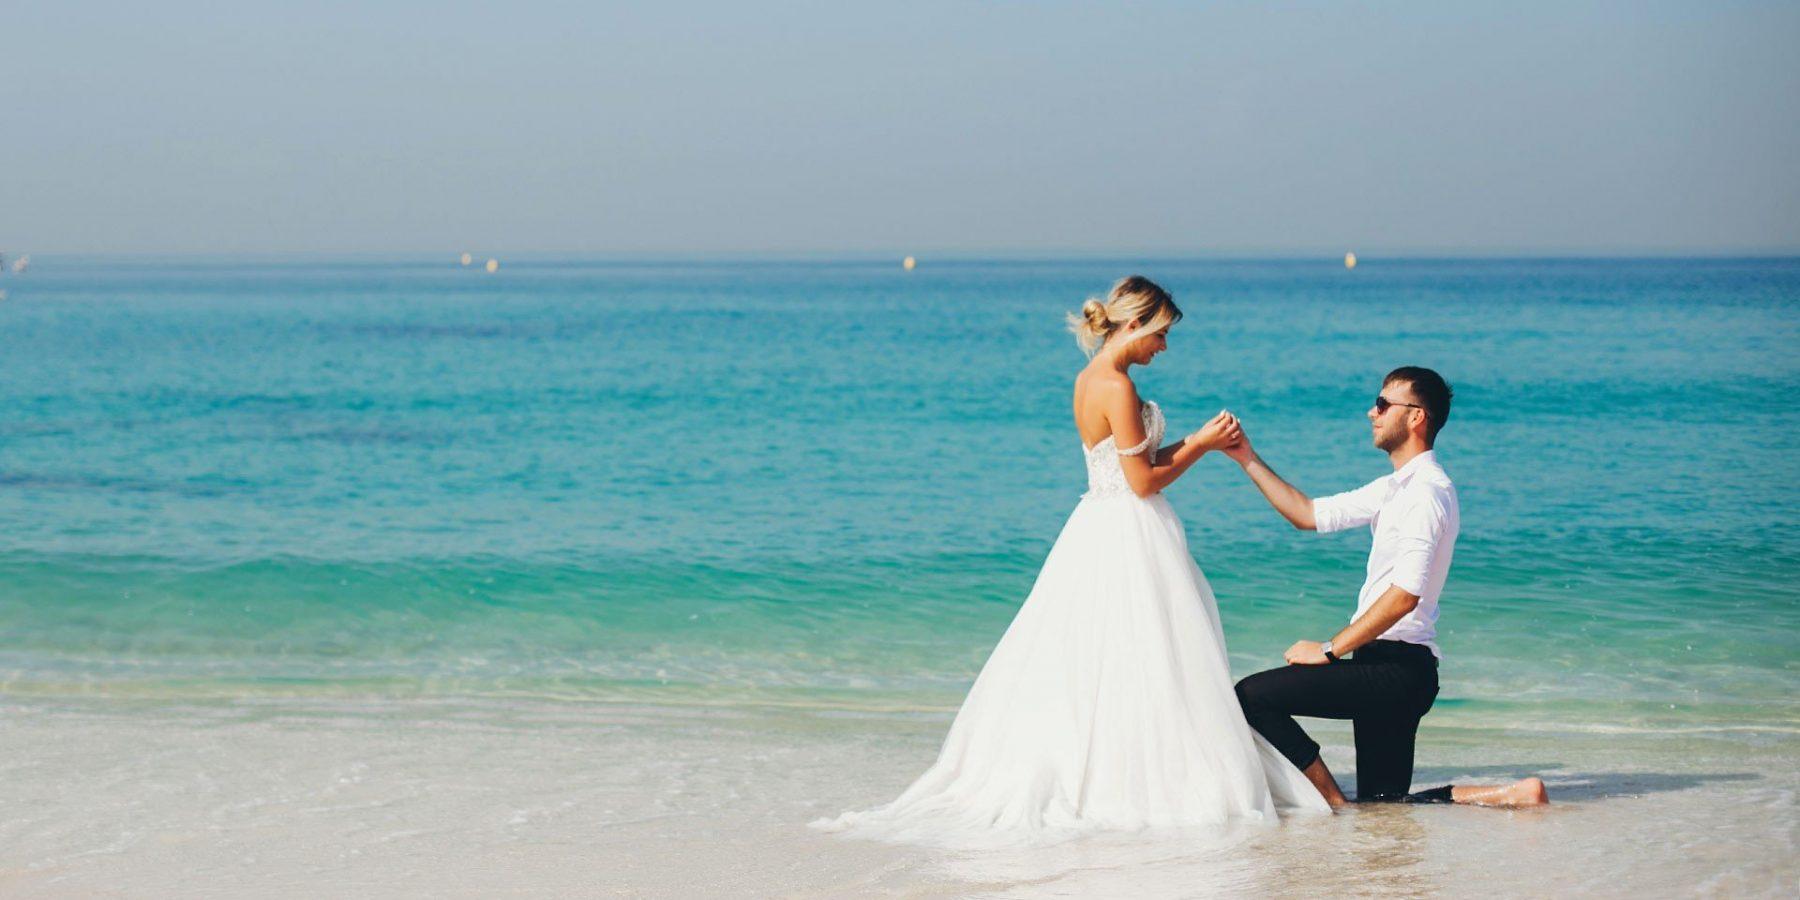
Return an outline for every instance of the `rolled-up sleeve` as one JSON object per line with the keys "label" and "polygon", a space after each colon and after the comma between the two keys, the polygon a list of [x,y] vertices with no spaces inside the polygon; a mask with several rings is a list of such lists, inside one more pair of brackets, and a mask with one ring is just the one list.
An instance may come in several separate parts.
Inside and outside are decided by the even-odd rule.
{"label": "rolled-up sleeve", "polygon": [[1365,525],[1372,521],[1386,499],[1390,489],[1390,480],[1384,477],[1354,490],[1313,500],[1315,530],[1320,533],[1329,533],[1360,525]]}
{"label": "rolled-up sleeve", "polygon": [[1402,505],[1394,511],[1398,517],[1395,530],[1396,554],[1392,572],[1392,585],[1416,596],[1422,596],[1426,593],[1433,562],[1449,520],[1448,506],[1444,498],[1431,491],[1421,491],[1414,496],[1406,498]]}

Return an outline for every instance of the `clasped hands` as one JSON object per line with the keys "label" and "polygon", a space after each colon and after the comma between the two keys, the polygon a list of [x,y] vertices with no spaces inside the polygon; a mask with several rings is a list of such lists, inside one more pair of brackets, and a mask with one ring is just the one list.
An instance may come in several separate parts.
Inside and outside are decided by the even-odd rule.
{"label": "clasped hands", "polygon": [[1189,436],[1188,440],[1193,442],[1207,452],[1220,451],[1241,464],[1247,460],[1252,452],[1249,440],[1243,431],[1241,423],[1235,415],[1226,410],[1221,410],[1218,414]]}

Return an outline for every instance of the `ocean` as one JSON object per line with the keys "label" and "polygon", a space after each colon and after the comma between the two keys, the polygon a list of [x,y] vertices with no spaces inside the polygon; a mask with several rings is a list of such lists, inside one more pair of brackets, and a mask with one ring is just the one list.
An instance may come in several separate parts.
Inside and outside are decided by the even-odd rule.
{"label": "ocean", "polygon": [[[1306,260],[994,260],[704,261],[508,260],[492,275],[449,258],[376,261],[38,258],[30,271],[0,280],[0,699],[18,724],[9,747],[51,783],[81,778],[46,749],[83,728],[123,738],[257,710],[327,710],[339,729],[402,718],[471,717],[527,735],[602,711],[648,755],[698,721],[781,748],[825,731],[844,748],[898,747],[879,777],[812,791],[819,811],[874,802],[924,768],[956,704],[1014,613],[1085,481],[1068,395],[1083,359],[1061,318],[1124,274],[1143,273],[1171,290],[1186,316],[1138,383],[1181,435],[1230,408],[1276,471],[1315,496],[1353,488],[1391,470],[1369,441],[1364,413],[1389,368],[1429,365],[1456,388],[1438,456],[1459,487],[1463,526],[1439,621],[1444,689],[1419,738],[1428,774],[1454,777],[1492,762],[1547,767],[1553,789],[1602,808],[1633,791],[1607,773],[1656,775],[1644,791],[1765,804],[1777,842],[1729,860],[1749,892],[1792,883],[1800,715],[1800,259],[1636,259]],[[1167,492],[1220,604],[1235,673],[1275,666],[1292,640],[1327,637],[1354,611],[1368,533],[1300,534],[1276,517],[1232,463],[1208,457]],[[15,811],[0,836],[37,835],[8,866],[74,866],[71,840],[45,825],[67,810]]]}

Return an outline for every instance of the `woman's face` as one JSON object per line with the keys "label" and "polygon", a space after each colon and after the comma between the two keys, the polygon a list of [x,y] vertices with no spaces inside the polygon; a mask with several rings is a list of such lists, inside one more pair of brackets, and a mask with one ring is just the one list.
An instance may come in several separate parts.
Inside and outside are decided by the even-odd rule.
{"label": "woman's face", "polygon": [[1132,350],[1134,362],[1140,365],[1148,365],[1154,357],[1167,349],[1167,338],[1168,328],[1165,327],[1150,335],[1133,342]]}

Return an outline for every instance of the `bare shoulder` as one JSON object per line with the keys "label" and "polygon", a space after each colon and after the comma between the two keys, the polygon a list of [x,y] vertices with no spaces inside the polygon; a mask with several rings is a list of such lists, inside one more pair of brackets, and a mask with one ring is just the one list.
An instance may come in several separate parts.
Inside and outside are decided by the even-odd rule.
{"label": "bare shoulder", "polygon": [[1094,398],[1104,403],[1116,403],[1126,399],[1136,401],[1138,397],[1134,382],[1123,373],[1107,368],[1085,370],[1077,376],[1076,383],[1077,390],[1083,390]]}

